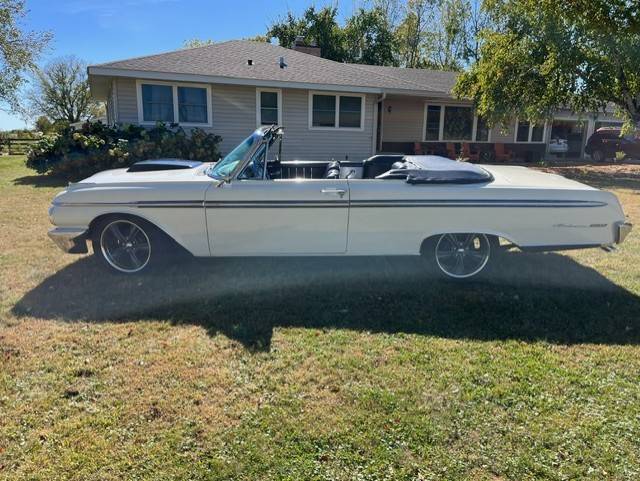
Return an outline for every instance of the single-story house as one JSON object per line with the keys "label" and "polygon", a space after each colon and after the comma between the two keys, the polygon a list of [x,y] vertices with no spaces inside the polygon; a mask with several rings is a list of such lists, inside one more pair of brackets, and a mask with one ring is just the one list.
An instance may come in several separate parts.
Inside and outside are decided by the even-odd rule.
{"label": "single-story house", "polygon": [[558,155],[571,158],[583,158],[586,139],[597,127],[621,124],[611,116],[581,115],[560,111],[553,121],[537,126],[515,119],[508,129],[490,128],[476,115],[470,102],[456,99],[450,94],[457,74],[453,72],[341,63],[321,58],[318,48],[297,42],[293,49],[252,41],[237,40],[90,66],[88,72],[92,96],[107,103],[108,122],[152,125],[159,121],[180,124],[186,128],[199,127],[222,136],[221,153],[227,153],[259,125],[277,123],[285,127],[283,158],[313,160],[366,158],[378,152],[472,153],[489,152],[491,156],[531,159]]}

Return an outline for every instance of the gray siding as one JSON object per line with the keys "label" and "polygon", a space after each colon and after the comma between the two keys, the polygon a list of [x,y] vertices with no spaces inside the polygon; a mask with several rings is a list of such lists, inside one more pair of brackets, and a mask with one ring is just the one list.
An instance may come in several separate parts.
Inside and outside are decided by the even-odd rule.
{"label": "gray siding", "polygon": [[255,88],[243,86],[221,85],[212,85],[212,128],[204,129],[221,136],[223,140],[219,146],[221,154],[226,154],[251,133],[256,127],[256,110]]}
{"label": "gray siding", "polygon": [[282,122],[285,129],[285,135],[283,143],[283,158],[288,159],[311,160],[344,160],[346,155],[351,160],[360,160],[371,156],[373,147],[375,96],[369,95],[365,97],[364,129],[361,131],[336,129],[332,130],[319,130],[309,129],[309,94],[307,90],[284,89],[282,92],[283,96],[283,113]]}
{"label": "gray siding", "polygon": [[117,122],[122,123],[138,123],[137,98],[136,84],[135,79],[119,78],[116,80],[117,110]]}
{"label": "gray siding", "polygon": [[[359,160],[371,156],[373,148],[375,95],[365,96],[364,130],[319,130],[309,129],[308,121],[309,113],[309,90],[283,89],[281,93],[282,97],[282,121],[285,128],[285,138],[283,144],[283,155],[284,159],[314,160],[345,159]],[[220,152],[225,155],[257,128],[256,111],[256,87],[214,84],[211,87],[212,107],[212,127],[204,129],[221,136]],[[117,99],[118,123],[138,123],[136,83],[134,79],[117,79]]]}
{"label": "gray siding", "polygon": [[[309,129],[308,122],[309,111],[308,106],[309,90],[283,89],[281,93],[282,97],[282,122],[285,129],[285,136],[283,144],[283,159],[314,160],[344,159],[346,155],[351,159],[362,159],[372,155],[373,115],[375,104],[375,96],[365,97],[364,131],[340,130],[317,130]],[[224,85],[212,85],[213,119],[212,131],[224,138],[219,148],[223,154],[227,153],[257,127],[256,106],[256,89],[251,87]]]}

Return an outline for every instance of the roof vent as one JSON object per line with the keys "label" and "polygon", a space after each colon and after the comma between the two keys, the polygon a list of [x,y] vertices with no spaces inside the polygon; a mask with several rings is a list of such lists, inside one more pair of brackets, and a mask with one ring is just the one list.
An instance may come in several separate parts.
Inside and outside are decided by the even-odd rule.
{"label": "roof vent", "polygon": [[279,58],[279,65],[281,69],[285,69],[283,68],[287,67],[287,63],[285,62],[285,58],[286,57],[282,56],[280,57]]}
{"label": "roof vent", "polygon": [[247,61],[247,65],[250,66],[254,65],[253,64],[253,60],[252,59],[248,59]]}

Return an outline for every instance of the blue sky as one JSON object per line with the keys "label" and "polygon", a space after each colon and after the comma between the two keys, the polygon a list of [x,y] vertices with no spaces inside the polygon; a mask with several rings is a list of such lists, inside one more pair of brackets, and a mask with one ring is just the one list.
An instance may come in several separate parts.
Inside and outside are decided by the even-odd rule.
{"label": "blue sky", "polygon": [[[338,3],[341,17],[347,16],[365,0],[324,1],[298,0],[239,0],[233,1],[207,0],[27,0],[28,13],[24,27],[28,30],[50,30],[54,37],[49,48],[42,57],[41,63],[59,56],[73,54],[91,63],[97,63],[172,50],[180,48],[184,41],[191,38],[212,39],[216,41],[247,37],[264,33],[268,25],[289,10],[299,14],[309,5],[321,6]],[[0,130],[24,127],[24,121],[0,111]]]}

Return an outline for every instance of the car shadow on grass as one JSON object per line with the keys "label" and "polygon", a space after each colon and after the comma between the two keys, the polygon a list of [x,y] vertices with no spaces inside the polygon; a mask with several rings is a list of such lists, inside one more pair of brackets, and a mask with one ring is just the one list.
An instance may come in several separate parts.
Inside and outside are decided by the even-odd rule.
{"label": "car shadow on grass", "polygon": [[545,341],[564,344],[586,343],[637,344],[640,340],[640,297],[614,284],[596,271],[559,254],[529,254],[510,252],[504,254],[500,267],[481,280],[465,283],[442,280],[426,273],[420,258],[264,258],[188,259],[161,272],[146,276],[126,277],[104,273],[91,258],[85,257],[54,274],[24,296],[13,309],[16,315],[70,321],[135,321],[154,320],[201,325],[212,335],[221,333],[253,350],[269,350],[274,327],[291,327],[362,330],[371,332],[404,333],[445,337],[455,339]]}

